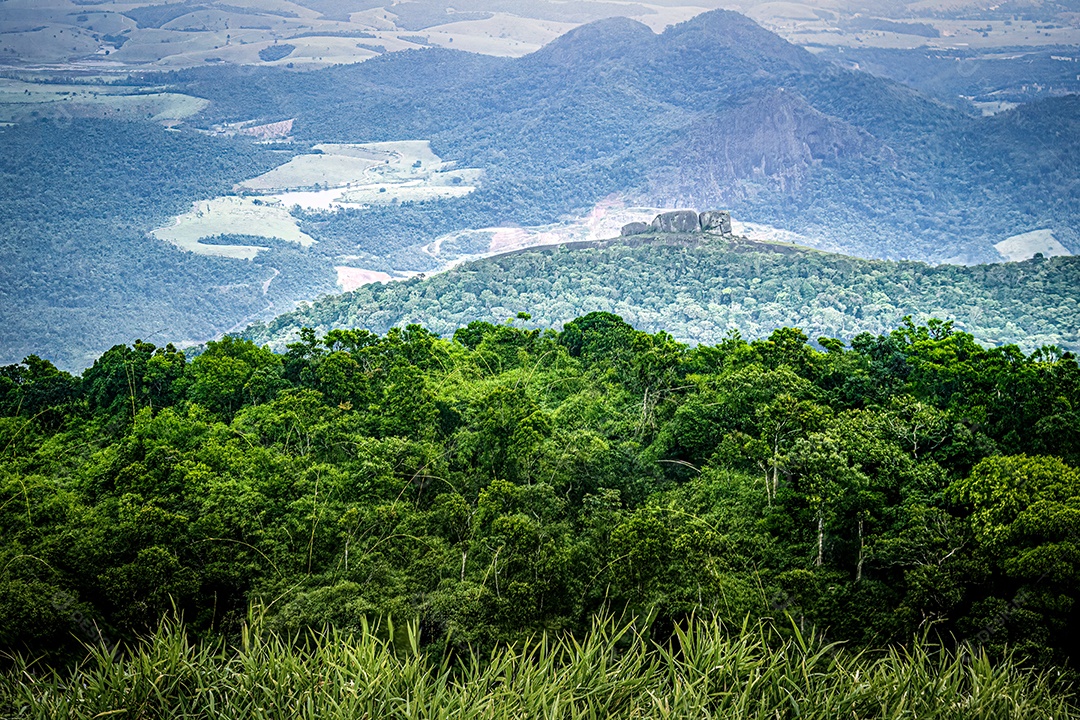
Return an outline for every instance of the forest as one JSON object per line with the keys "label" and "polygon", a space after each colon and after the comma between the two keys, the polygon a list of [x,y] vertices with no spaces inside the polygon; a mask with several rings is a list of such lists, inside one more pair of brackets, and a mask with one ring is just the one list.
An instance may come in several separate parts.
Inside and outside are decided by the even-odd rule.
{"label": "forest", "polygon": [[[331,262],[288,243],[261,241],[272,248],[250,263],[191,254],[149,236],[149,231],[188,209],[195,200],[230,192],[233,184],[284,162],[280,155],[251,143],[206,136],[188,131],[169,131],[152,122],[75,119],[65,122],[46,120],[0,129],[0,317],[0,362],[14,362],[34,352],[68,369],[83,369],[112,344],[150,335],[192,341],[216,336],[270,308],[289,309],[295,300],[335,289]],[[275,276],[275,267],[286,275],[263,289],[264,283]]]}
{"label": "forest", "polygon": [[1080,313],[1074,289],[1080,285],[1080,261],[1073,257],[1039,258],[1024,262],[967,267],[858,259],[786,245],[691,235],[656,235],[640,239],[543,248],[475,261],[427,278],[366,286],[348,294],[329,296],[266,323],[255,323],[243,335],[282,350],[305,325],[324,333],[334,328],[362,328],[380,334],[415,322],[447,338],[472,319],[500,323],[522,312],[530,313],[532,327],[556,327],[592,311],[614,312],[644,331],[666,331],[682,342],[716,344],[732,330],[757,338],[785,326],[801,327],[813,338],[825,336],[849,340],[862,332],[887,333],[909,315],[918,319],[943,318],[987,345],[1017,344],[1029,352],[1045,344],[1080,351]]}
{"label": "forest", "polygon": [[0,370],[0,715],[14,717],[354,717],[379,710],[387,717],[1071,717],[1080,579],[1080,368],[1073,353],[1054,348],[985,347],[947,321],[903,319],[893,330],[841,340],[786,327],[749,341],[733,331],[717,343],[688,346],[664,332],[639,331],[613,313],[592,312],[554,329],[531,328],[524,312],[500,324],[473,321],[445,339],[415,324],[386,331],[305,329],[280,355],[236,336],[209,343],[198,356],[144,342],[113,347],[78,377],[34,356]]}

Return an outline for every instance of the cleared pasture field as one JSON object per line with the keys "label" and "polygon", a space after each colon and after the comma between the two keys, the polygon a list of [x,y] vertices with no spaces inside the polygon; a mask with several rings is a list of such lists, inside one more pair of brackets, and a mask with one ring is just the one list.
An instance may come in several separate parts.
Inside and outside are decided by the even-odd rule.
{"label": "cleared pasture field", "polygon": [[124,119],[151,119],[157,122],[174,123],[195,115],[209,104],[205,99],[177,93],[136,91],[132,87],[119,86],[37,83],[8,78],[0,78],[0,122],[26,122],[40,117],[55,118],[69,118],[78,117]]}
{"label": "cleared pasture field", "polygon": [[370,184],[377,179],[387,182],[422,179],[443,168],[444,162],[431,150],[429,141],[401,141],[363,144],[321,144],[313,146],[314,153],[296,156],[288,162],[262,175],[238,184],[236,189],[268,193],[305,189],[346,187],[353,184]]}
{"label": "cleared pasture field", "polygon": [[306,189],[318,186],[338,187],[363,181],[367,170],[380,161],[342,155],[298,155],[285,164],[253,179],[245,181],[237,185],[237,189],[267,193]]}
{"label": "cleared pasture field", "polygon": [[475,187],[467,185],[428,184],[424,181],[417,180],[412,182],[363,186],[346,191],[340,198],[342,204],[371,205],[383,205],[395,202],[419,202],[440,199],[447,199],[465,197],[474,191]]}
{"label": "cleared pasture field", "polygon": [[433,152],[427,140],[358,144],[322,144],[312,147],[318,154],[300,155],[264,174],[238,184],[236,191],[258,193],[278,201],[285,208],[296,206],[309,210],[327,210],[337,207],[373,205],[463,197],[474,191],[483,171],[476,169],[454,169]]}
{"label": "cleared pasture field", "polygon": [[497,56],[518,57],[535,51],[552,40],[574,28],[576,24],[525,18],[501,12],[488,19],[463,21],[445,24],[423,31],[433,44],[465,51]]}
{"label": "cleared pasture field", "polygon": [[1007,261],[1021,261],[1031,259],[1036,253],[1040,253],[1047,257],[1072,255],[1055,237],[1052,229],[1042,229],[1009,237],[993,246]]}
{"label": "cleared pasture field", "polygon": [[301,231],[295,218],[281,204],[271,204],[261,199],[242,197],[221,197],[194,203],[191,211],[176,218],[171,225],[152,231],[155,237],[197,254],[242,259],[251,259],[266,248],[259,246],[231,245],[218,245],[202,243],[203,239],[220,235],[245,235],[279,239],[300,244],[306,247],[315,244],[315,240]]}
{"label": "cleared pasture field", "polygon": [[[425,165],[442,163],[442,159],[432,151],[429,140],[409,140],[403,141],[376,142],[344,147],[355,147],[370,152],[381,153],[394,164],[395,160],[398,164],[419,161]],[[327,145],[318,146],[318,148],[339,148],[343,146]]]}

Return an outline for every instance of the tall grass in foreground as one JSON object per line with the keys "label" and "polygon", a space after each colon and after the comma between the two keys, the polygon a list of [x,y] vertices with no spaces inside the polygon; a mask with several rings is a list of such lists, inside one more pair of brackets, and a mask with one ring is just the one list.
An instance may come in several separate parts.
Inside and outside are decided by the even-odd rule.
{"label": "tall grass in foreground", "polygon": [[983,656],[943,651],[922,643],[877,654],[852,653],[797,635],[785,640],[767,626],[747,627],[734,636],[716,622],[696,621],[663,647],[647,641],[629,629],[600,623],[583,640],[542,638],[527,646],[497,649],[489,656],[451,662],[426,655],[417,645],[414,632],[404,653],[371,632],[348,636],[332,631],[315,633],[301,643],[274,635],[245,632],[239,647],[190,642],[181,624],[165,623],[155,635],[119,656],[97,647],[74,670],[39,672],[22,658],[0,677],[0,716],[5,718],[236,719],[453,718],[467,719],[500,718],[828,718],[983,718],[991,720],[1080,717],[1065,698],[1055,695],[1045,676],[1026,673],[1011,663],[993,664]]}

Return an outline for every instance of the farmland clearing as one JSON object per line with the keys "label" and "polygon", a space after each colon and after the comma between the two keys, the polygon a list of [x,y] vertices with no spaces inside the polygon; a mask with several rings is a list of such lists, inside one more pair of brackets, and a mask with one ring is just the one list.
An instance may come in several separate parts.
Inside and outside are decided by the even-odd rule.
{"label": "farmland clearing", "polygon": [[156,91],[124,86],[92,84],[60,84],[31,82],[10,78],[0,78],[0,122],[24,122],[42,118],[67,119],[74,118],[147,119],[165,124],[175,124],[198,113],[209,104],[205,99],[178,93]]}
{"label": "farmland clearing", "polygon": [[995,249],[1008,261],[1021,261],[1033,258],[1037,253],[1041,253],[1044,257],[1067,256],[1072,254],[1055,238],[1053,229],[1042,229],[1012,236],[994,245]]}
{"label": "farmland clearing", "polygon": [[250,245],[225,245],[202,243],[204,239],[222,235],[238,235],[274,238],[297,243],[305,247],[315,244],[315,240],[300,230],[297,220],[283,207],[254,198],[238,197],[221,197],[196,202],[189,212],[177,217],[170,225],[152,231],[153,236],[196,254],[250,260],[266,247]]}
{"label": "farmland clearing", "polygon": [[336,208],[361,207],[464,197],[475,190],[483,172],[470,168],[459,169],[433,152],[427,140],[353,144],[320,144],[313,147],[313,153],[301,155],[262,175],[238,184],[235,189],[242,193],[256,193],[287,208],[298,207],[304,210],[328,211]]}
{"label": "farmland clearing", "polygon": [[[237,184],[234,189],[237,194],[197,202],[189,212],[179,216],[166,226],[153,231],[153,236],[198,254],[250,260],[267,248],[257,245],[220,245],[202,241],[221,235],[239,235],[280,239],[307,247],[317,242],[301,230],[294,211],[324,211],[463,197],[475,191],[482,172],[471,168],[458,169],[435,154],[426,140],[358,144],[320,144],[312,147],[312,153],[299,155],[266,173]],[[339,272],[342,286],[348,286],[367,276],[345,273]]]}

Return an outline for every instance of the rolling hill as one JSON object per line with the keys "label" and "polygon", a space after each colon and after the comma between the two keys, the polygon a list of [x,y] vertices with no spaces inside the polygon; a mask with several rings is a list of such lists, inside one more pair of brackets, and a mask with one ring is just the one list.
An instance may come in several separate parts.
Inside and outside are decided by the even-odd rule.
{"label": "rolling hill", "polygon": [[798,247],[697,234],[660,234],[523,251],[469,263],[432,278],[364,287],[341,296],[331,296],[247,330],[243,336],[282,351],[307,326],[323,334],[334,328],[362,328],[378,333],[415,323],[446,335],[475,320],[499,324],[526,312],[531,316],[529,326],[558,327],[581,315],[595,311],[615,313],[649,332],[666,331],[682,342],[716,344],[736,330],[745,337],[763,336],[781,327],[801,327],[813,338],[824,336],[848,341],[862,333],[883,334],[910,315],[921,321],[932,317],[949,321],[987,345],[1018,344],[1029,352],[1045,344],[1080,352],[1080,321],[1075,290],[1080,282],[1080,258],[1036,258],[1027,262],[967,267],[931,266],[921,263],[865,260]]}

